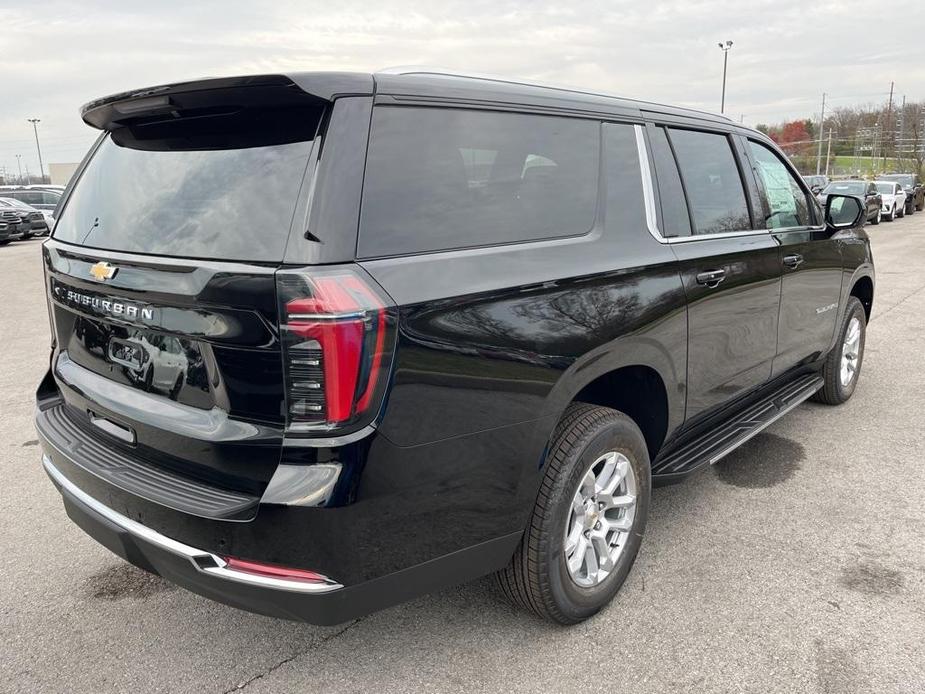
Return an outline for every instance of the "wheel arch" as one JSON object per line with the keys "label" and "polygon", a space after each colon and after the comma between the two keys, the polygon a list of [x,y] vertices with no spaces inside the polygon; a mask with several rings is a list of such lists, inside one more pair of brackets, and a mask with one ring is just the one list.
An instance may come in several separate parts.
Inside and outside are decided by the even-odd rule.
{"label": "wheel arch", "polygon": [[686,376],[686,350],[671,352],[661,343],[642,337],[626,337],[600,350],[592,351],[574,364],[562,375],[547,399],[546,415],[555,415],[552,421],[557,422],[572,402],[585,402],[618,410],[632,418],[644,435],[651,460],[684,420]]}
{"label": "wheel arch", "polygon": [[866,319],[869,323],[871,317],[874,293],[874,284],[871,276],[865,274],[858,277],[854,278],[848,295],[858,298],[865,309]]}

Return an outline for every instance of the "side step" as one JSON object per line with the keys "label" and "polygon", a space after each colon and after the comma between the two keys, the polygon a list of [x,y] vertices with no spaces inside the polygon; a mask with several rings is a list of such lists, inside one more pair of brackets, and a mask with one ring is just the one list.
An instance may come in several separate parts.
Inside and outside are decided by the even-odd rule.
{"label": "side step", "polygon": [[708,464],[713,464],[749,440],[768,426],[814,394],[824,384],[821,376],[812,374],[802,376],[772,391],[759,401],[715,427],[708,429],[691,441],[656,458],[652,467],[653,483],[664,483],[675,481]]}

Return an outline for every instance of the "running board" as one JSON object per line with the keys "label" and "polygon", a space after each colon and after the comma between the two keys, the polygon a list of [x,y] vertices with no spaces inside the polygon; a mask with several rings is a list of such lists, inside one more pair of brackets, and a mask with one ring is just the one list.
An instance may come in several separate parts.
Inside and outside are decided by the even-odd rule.
{"label": "running board", "polygon": [[810,397],[823,386],[823,377],[810,374],[798,378],[772,391],[759,401],[717,426],[707,430],[693,440],[657,458],[652,467],[653,483],[669,483],[686,476],[702,466],[715,463],[762,431],[771,424]]}

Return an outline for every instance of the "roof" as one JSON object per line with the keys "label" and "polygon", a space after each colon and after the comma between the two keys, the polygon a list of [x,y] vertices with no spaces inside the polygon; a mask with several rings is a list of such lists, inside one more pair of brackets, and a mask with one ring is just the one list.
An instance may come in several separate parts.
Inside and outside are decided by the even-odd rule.
{"label": "roof", "polygon": [[173,104],[193,103],[201,107],[205,100],[226,98],[233,93],[239,99],[243,89],[253,93],[255,87],[264,94],[287,101],[307,98],[326,101],[349,95],[375,95],[387,98],[446,99],[462,100],[476,104],[513,104],[544,109],[612,115],[639,116],[643,113],[668,115],[732,125],[728,118],[717,114],[625,98],[588,91],[544,85],[500,77],[468,74],[426,67],[388,68],[372,73],[340,72],[307,72],[204,79],[127,91],[92,101],[81,108],[81,117],[91,126],[107,130],[129,119],[158,111],[170,111]]}

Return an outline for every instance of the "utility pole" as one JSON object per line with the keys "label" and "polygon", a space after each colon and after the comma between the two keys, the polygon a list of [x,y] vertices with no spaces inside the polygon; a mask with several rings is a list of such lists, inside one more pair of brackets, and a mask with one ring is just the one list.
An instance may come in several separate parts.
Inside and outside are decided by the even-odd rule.
{"label": "utility pole", "polygon": [[823,92],[822,99],[822,104],[820,120],[819,135],[819,139],[817,152],[816,173],[818,176],[820,173],[822,146],[822,134],[824,130],[825,106],[826,94]]}
{"label": "utility pole", "polygon": [[884,166],[885,166],[887,157],[891,154],[892,147],[890,146],[892,142],[891,134],[893,133],[892,122],[892,107],[894,84],[891,80],[891,84],[889,96],[886,127],[889,128],[887,135],[887,146],[884,150]]}
{"label": "utility pole", "polygon": [[22,177],[21,154],[16,154],[15,156],[17,160],[18,171],[19,175],[19,184],[22,184]]}
{"label": "utility pole", "polygon": [[719,48],[723,51],[724,55],[722,88],[721,105],[721,114],[724,113],[726,81],[728,58],[728,53],[731,49],[734,41],[728,40],[727,41],[718,43]]}
{"label": "utility pole", "polygon": [[40,119],[32,118],[27,121],[33,124],[38,156],[40,167],[41,178],[41,182],[44,183],[44,178],[45,178],[42,158],[37,130],[37,125],[40,121]]}
{"label": "utility pole", "polygon": [[830,127],[828,134],[828,143],[825,164],[825,175],[828,176],[829,174],[829,167],[831,151],[832,136],[832,132]]}

